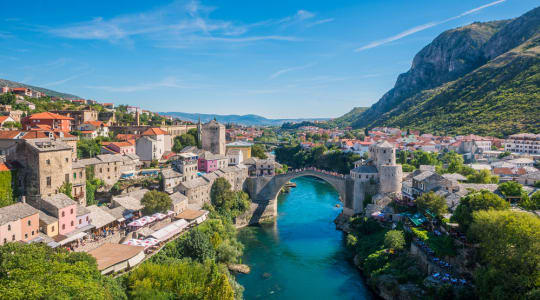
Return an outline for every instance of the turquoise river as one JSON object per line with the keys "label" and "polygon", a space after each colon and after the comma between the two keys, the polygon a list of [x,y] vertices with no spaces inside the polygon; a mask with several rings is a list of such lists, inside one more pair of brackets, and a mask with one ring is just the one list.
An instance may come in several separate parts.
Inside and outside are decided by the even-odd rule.
{"label": "turquoise river", "polygon": [[303,177],[293,180],[298,186],[287,193],[282,193],[278,200],[278,217],[275,225],[270,225],[244,228],[240,230],[240,239],[246,246],[242,262],[251,266],[251,273],[247,275],[238,275],[237,279],[245,288],[244,299],[372,299],[372,295],[358,271],[347,261],[343,233],[337,230],[333,221],[342,209],[335,206],[339,203],[337,192],[328,184],[315,178]]}

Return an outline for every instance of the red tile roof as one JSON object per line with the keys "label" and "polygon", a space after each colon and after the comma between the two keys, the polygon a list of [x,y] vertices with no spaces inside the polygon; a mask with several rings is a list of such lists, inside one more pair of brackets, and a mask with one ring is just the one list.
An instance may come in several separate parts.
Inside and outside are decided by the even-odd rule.
{"label": "red tile roof", "polygon": [[28,140],[30,139],[34,139],[49,138],[49,135],[43,131],[27,131],[22,137],[22,139]]}
{"label": "red tile roof", "polygon": [[159,128],[150,128],[141,134],[144,136],[149,136],[162,135],[166,135],[169,134],[165,131]]}
{"label": "red tile roof", "polygon": [[28,117],[31,120],[35,120],[39,119],[41,120],[45,119],[64,120],[73,120],[73,118],[56,114],[49,112],[44,112],[40,113],[37,113],[32,115]]}
{"label": "red tile roof", "polygon": [[10,169],[5,163],[1,163],[0,161],[0,172],[3,171],[10,171]]}
{"label": "red tile roof", "polygon": [[89,121],[82,123],[84,124],[88,124],[92,125],[96,127],[98,127],[102,126],[106,127],[108,126],[104,123],[100,121]]}
{"label": "red tile roof", "polygon": [[7,119],[11,116],[0,116],[0,124],[4,122],[5,120],[6,122],[6,118]]}
{"label": "red tile roof", "polygon": [[0,139],[12,139],[16,137],[17,135],[21,133],[21,131],[15,130],[13,131],[0,131]]}

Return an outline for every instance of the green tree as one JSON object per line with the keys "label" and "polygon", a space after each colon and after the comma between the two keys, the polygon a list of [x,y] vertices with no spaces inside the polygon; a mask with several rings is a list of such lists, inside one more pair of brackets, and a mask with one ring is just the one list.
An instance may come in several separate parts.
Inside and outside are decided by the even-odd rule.
{"label": "green tree", "polygon": [[226,208],[227,204],[231,200],[228,192],[232,191],[231,190],[231,185],[228,180],[222,177],[216,179],[212,185],[210,193],[212,206],[213,204],[217,209]]}
{"label": "green tree", "polygon": [[461,198],[459,204],[456,208],[452,217],[452,219],[459,224],[461,229],[466,232],[471,224],[474,212],[482,210],[487,210],[491,209],[496,210],[504,210],[510,207],[509,203],[497,195],[487,190],[482,190],[480,191],[469,194]]}
{"label": "green tree", "polygon": [[[235,294],[225,271],[221,270],[218,266],[210,262],[200,263],[181,260],[176,260],[169,264],[164,264],[146,263],[134,270],[126,277],[126,282],[130,299],[183,299],[204,300],[208,299],[215,300],[235,300]],[[241,294],[237,296],[241,299]]]}
{"label": "green tree", "polygon": [[215,257],[215,250],[212,244],[208,235],[197,229],[191,229],[186,235],[179,243],[178,246],[179,253],[184,257],[188,257],[194,260],[201,262],[208,260],[213,260]]}
{"label": "green tree", "polygon": [[474,212],[473,221],[470,228],[470,236],[479,242],[480,263],[481,267],[476,270],[474,276],[479,298],[484,299],[533,299],[531,295],[538,295],[540,287],[540,219],[528,213],[524,213],[509,211],[486,210]]}
{"label": "green tree", "polygon": [[530,210],[540,210],[540,191],[536,191],[536,192],[532,194],[530,198],[527,197],[523,199],[522,200],[520,204],[523,208]]}
{"label": "green tree", "polygon": [[423,194],[415,200],[415,202],[418,208],[424,211],[428,209],[434,214],[438,217],[443,216],[448,210],[445,198],[441,196],[436,194],[432,191]]}
{"label": "green tree", "polygon": [[385,234],[384,239],[384,246],[387,248],[397,250],[401,250],[404,248],[405,244],[405,240],[404,236],[403,231],[399,230],[390,230]]}
{"label": "green tree", "polygon": [[0,207],[8,206],[15,203],[18,195],[16,181],[16,171],[10,170],[5,171],[0,171]]}
{"label": "green tree", "polygon": [[101,275],[94,258],[87,253],[79,252],[70,253],[61,248],[54,249],[39,243],[32,244],[8,243],[0,247],[0,298],[5,299],[124,299],[127,298],[117,281]]}
{"label": "green tree", "polygon": [[98,139],[83,139],[78,141],[77,142],[77,157],[80,158],[87,158],[94,157],[99,154],[100,154],[101,149],[101,145]]}
{"label": "green tree", "polygon": [[476,171],[476,172],[472,174],[467,176],[467,182],[471,183],[488,184],[495,184],[499,182],[498,176],[492,176],[490,171],[485,169],[484,170]]}
{"label": "green tree", "polygon": [[0,94],[0,104],[5,105],[14,105],[16,101],[16,98],[14,94],[10,93]]}
{"label": "green tree", "polygon": [[253,144],[251,148],[251,154],[254,158],[255,157],[262,159],[266,159],[267,157],[266,153],[264,151],[263,147],[259,144]]}
{"label": "green tree", "polygon": [[523,191],[523,186],[520,184],[514,181],[506,181],[508,182],[501,183],[498,187],[499,191],[506,197],[512,197],[521,196]]}
{"label": "green tree", "polygon": [[463,166],[464,160],[462,156],[457,153],[453,151],[444,154],[441,159],[442,162],[448,165],[447,170],[445,170],[449,173],[459,173],[461,170]]}
{"label": "green tree", "polygon": [[72,192],[72,184],[69,182],[64,182],[60,187],[58,191],[59,193],[63,193],[69,197],[69,198],[73,199]]}
{"label": "green tree", "polygon": [[172,205],[172,201],[168,194],[166,193],[154,190],[146,192],[141,201],[141,203],[144,207],[143,212],[148,215],[158,212],[165,212],[170,209]]}

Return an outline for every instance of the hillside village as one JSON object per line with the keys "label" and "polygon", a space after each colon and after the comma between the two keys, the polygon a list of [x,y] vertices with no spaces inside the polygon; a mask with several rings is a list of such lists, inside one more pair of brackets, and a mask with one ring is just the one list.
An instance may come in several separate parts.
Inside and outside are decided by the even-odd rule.
{"label": "hillside village", "polygon": [[[223,125],[213,120],[205,124],[181,121],[132,106],[120,106],[88,100],[51,98],[28,89],[12,89],[5,87],[2,92],[0,143],[1,213],[0,245],[11,242],[40,243],[77,252],[87,252],[97,259],[99,270],[104,274],[115,274],[130,270],[154,254],[164,245],[206,220],[213,186],[218,178],[224,178],[235,192],[245,191],[247,178],[269,177],[319,166],[283,161],[280,156],[282,149],[306,153],[322,150],[323,154],[338,153],[347,159],[356,159],[343,170],[333,169],[335,161],[320,171],[348,178],[365,191],[360,205],[356,204],[350,212],[346,208],[336,222],[344,230],[350,232],[347,218],[359,213],[383,224],[401,222],[413,233],[424,232],[430,236],[436,233],[462,238],[452,223],[437,224],[437,219],[451,220],[462,199],[473,192],[489,191],[503,198],[516,210],[527,211],[540,216],[540,171],[537,167],[540,159],[540,135],[527,133],[514,134],[503,139],[476,135],[454,136],[439,136],[406,129],[379,127],[361,131],[350,128],[328,128],[323,121],[290,129],[290,124],[280,127],[248,127],[231,124]],[[415,238],[410,252],[420,258],[431,281],[456,280],[466,285],[470,280],[469,260],[464,259],[462,264],[450,257],[442,258],[420,239]],[[171,199],[168,207],[150,213],[143,200],[151,191],[159,191]],[[419,206],[418,201],[428,196],[444,199],[444,212],[427,209],[409,210]],[[506,182],[517,184],[517,192],[509,193],[500,185]]]}

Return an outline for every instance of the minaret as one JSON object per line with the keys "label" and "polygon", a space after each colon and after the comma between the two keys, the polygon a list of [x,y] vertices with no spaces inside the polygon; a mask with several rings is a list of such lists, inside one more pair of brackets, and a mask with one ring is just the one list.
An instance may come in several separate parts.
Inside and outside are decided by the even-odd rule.
{"label": "minaret", "polygon": [[138,109],[137,109],[135,114],[136,122],[136,126],[140,126],[140,115]]}
{"label": "minaret", "polygon": [[199,115],[197,126],[197,133],[198,145],[201,145],[202,141],[201,138],[202,132],[202,128],[201,119]]}

